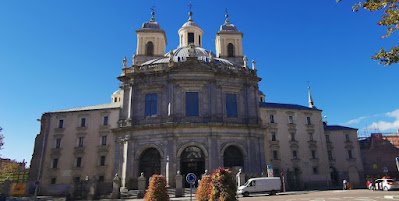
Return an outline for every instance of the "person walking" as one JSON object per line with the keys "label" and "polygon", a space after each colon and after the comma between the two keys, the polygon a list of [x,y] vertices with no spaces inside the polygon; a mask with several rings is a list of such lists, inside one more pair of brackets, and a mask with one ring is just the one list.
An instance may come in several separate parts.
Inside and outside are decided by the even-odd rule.
{"label": "person walking", "polygon": [[344,179],[343,182],[343,190],[347,190],[347,183],[348,183],[346,179]]}

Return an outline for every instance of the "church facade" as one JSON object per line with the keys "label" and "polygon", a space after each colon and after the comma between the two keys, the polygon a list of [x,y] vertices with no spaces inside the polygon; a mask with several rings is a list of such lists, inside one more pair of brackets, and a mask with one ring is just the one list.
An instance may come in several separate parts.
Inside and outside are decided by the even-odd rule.
{"label": "church facade", "polygon": [[[161,174],[166,176],[169,186],[174,187],[176,173],[202,175],[206,170],[210,172],[219,167],[225,167],[236,173],[240,168],[247,178],[267,175],[267,166],[277,177],[283,172],[289,189],[299,189],[315,186],[328,186],[334,184],[332,170],[337,171],[342,178],[348,176],[348,167],[334,167],[338,159],[349,163],[356,177],[352,176],[354,184],[358,184],[363,172],[356,132],[348,132],[353,143],[345,148],[352,154],[350,160],[343,156],[330,157],[329,150],[333,152],[333,146],[326,141],[326,126],[322,120],[321,110],[315,107],[309,91],[309,106],[265,102],[265,97],[259,89],[258,83],[261,79],[257,74],[255,60],[249,63],[243,52],[242,42],[243,34],[237,27],[229,22],[228,16],[215,37],[215,53],[202,48],[202,30],[194,21],[190,10],[188,21],[178,31],[180,47],[165,54],[165,49],[167,42],[165,33],[152,15],[151,20],[143,24],[142,28],[136,31],[137,39],[137,49],[130,65],[124,58],[122,73],[117,79],[121,82],[120,89],[112,95],[112,103],[94,106],[44,113],[41,122],[41,132],[36,139],[35,150],[32,158],[30,179],[40,178],[41,193],[45,194],[69,192],[75,182],[88,178],[103,183],[104,192],[110,191],[113,177],[116,173],[120,176],[122,189],[137,189],[137,179],[142,172],[147,179],[154,174]],[[346,132],[343,127],[335,127],[338,132]]]}

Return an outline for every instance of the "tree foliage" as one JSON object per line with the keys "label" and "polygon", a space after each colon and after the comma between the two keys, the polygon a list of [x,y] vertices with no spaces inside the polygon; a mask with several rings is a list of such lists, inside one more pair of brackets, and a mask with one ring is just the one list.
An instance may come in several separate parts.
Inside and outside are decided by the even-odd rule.
{"label": "tree foliage", "polygon": [[211,184],[210,182],[211,188],[210,186],[211,190],[209,197],[209,201],[237,201],[236,195],[237,187],[232,174],[228,169],[221,168],[219,167],[218,169],[214,171],[211,177]]}
{"label": "tree foliage", "polygon": [[1,150],[4,144],[3,140],[4,138],[3,134],[1,133],[3,129],[4,128],[0,127],[0,150]]}
{"label": "tree foliage", "polygon": [[144,200],[147,201],[168,201],[169,199],[166,186],[166,179],[164,176],[160,175],[156,175],[154,174],[151,178],[150,183],[148,187],[147,192],[144,197]]}
{"label": "tree foliage", "polygon": [[209,175],[203,175],[198,188],[196,192],[195,197],[197,201],[208,201],[209,199],[210,194],[211,190],[211,184],[210,186],[211,180],[211,176]]}
{"label": "tree foliage", "polygon": [[[378,25],[382,26],[387,27],[387,33],[381,37],[386,38],[399,29],[399,11],[398,7],[399,3],[399,0],[362,0],[353,6],[353,10],[356,12],[363,8],[372,12],[377,11],[382,11],[383,13],[380,20],[378,21]],[[399,62],[399,46],[395,46],[390,49],[392,50],[387,51],[383,48],[375,55],[370,58],[379,61],[380,64],[386,65],[390,65]],[[335,0],[339,2],[343,0]]]}

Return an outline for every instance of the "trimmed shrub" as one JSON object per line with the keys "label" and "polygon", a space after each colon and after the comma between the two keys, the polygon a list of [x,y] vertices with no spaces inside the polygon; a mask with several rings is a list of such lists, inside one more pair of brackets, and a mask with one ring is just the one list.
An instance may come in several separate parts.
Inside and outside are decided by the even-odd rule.
{"label": "trimmed shrub", "polygon": [[154,174],[151,178],[147,191],[144,197],[144,200],[147,201],[169,201],[169,197],[167,193],[166,183],[166,179],[164,176],[160,175],[156,175]]}
{"label": "trimmed shrub", "polygon": [[236,195],[237,187],[232,174],[228,169],[221,168],[219,167],[218,169],[214,171],[211,177],[211,190],[209,198],[210,201],[237,201]]}
{"label": "trimmed shrub", "polygon": [[209,175],[204,175],[201,180],[198,188],[196,192],[195,197],[197,201],[208,201],[209,199],[210,194],[211,190],[211,186],[210,184],[211,180],[211,176]]}

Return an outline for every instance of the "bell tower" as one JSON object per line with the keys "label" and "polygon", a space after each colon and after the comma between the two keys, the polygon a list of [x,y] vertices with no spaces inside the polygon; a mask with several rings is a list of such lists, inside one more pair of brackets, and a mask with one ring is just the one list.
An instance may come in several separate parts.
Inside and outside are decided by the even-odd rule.
{"label": "bell tower", "polygon": [[165,53],[165,48],[167,44],[166,36],[164,30],[161,29],[159,24],[155,20],[155,13],[153,8],[151,11],[152,16],[150,21],[143,23],[142,28],[136,31],[137,39],[137,46],[136,53],[134,61],[134,64],[140,64],[146,61],[156,58],[163,57]]}
{"label": "bell tower", "polygon": [[202,47],[202,38],[203,32],[201,28],[193,21],[192,16],[191,7],[191,3],[190,5],[189,18],[187,22],[180,28],[178,32],[180,39],[180,43],[179,47],[186,47],[192,44],[197,47]]}
{"label": "bell tower", "polygon": [[236,62],[236,63],[243,64],[243,52],[242,43],[243,33],[237,30],[237,27],[229,22],[227,11],[226,12],[226,16],[225,14],[226,19],[224,24],[220,26],[220,30],[217,32],[215,40],[216,56],[216,57],[225,59]]}

